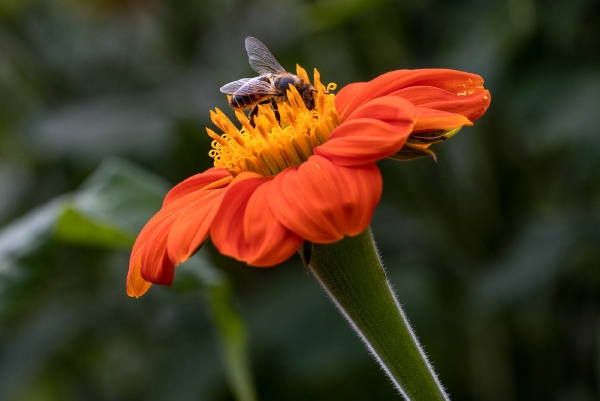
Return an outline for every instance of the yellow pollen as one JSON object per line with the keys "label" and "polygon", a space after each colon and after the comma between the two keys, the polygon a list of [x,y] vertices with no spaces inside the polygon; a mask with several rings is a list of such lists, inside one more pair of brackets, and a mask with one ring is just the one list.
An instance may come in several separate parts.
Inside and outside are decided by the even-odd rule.
{"label": "yellow pollen", "polygon": [[[336,84],[332,83],[325,86],[321,83],[319,71],[314,70],[314,109],[309,110],[296,87],[291,85],[286,93],[287,101],[277,103],[278,118],[271,105],[260,105],[252,123],[242,111],[236,110],[235,115],[242,128],[237,128],[233,122],[220,110],[211,111],[211,120],[224,133],[220,135],[207,128],[207,133],[213,140],[209,154],[214,160],[214,167],[227,169],[233,177],[244,171],[256,172],[265,176],[275,175],[289,167],[301,165],[313,154],[313,149],[327,141],[332,131],[342,123],[334,105],[335,95],[330,93],[336,89]],[[310,84],[306,71],[297,65],[297,75],[306,83]]]}

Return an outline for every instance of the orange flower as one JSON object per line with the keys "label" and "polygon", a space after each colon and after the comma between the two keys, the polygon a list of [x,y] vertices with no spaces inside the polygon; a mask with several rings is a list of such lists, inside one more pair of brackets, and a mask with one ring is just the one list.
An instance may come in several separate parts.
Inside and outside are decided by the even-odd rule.
{"label": "orange flower", "polygon": [[[219,135],[207,128],[208,134],[214,139],[211,152],[215,167],[191,177],[174,187],[167,195],[161,209],[146,225],[139,235],[133,248],[127,280],[127,295],[140,297],[152,283],[170,285],[174,277],[174,267],[188,259],[210,237],[220,252],[253,266],[262,267],[277,265],[292,256],[305,241],[324,244],[339,241],[345,236],[356,236],[368,227],[382,191],[382,179],[375,162],[385,157],[412,158],[426,154],[431,143],[445,139],[483,115],[490,103],[490,96],[479,76],[459,71],[432,69],[428,70],[399,70],[382,75],[369,82],[349,84],[334,96],[335,84],[322,85],[317,70],[314,74],[315,110],[308,110],[295,88],[291,85],[287,95],[289,101],[279,104],[279,121],[270,107],[261,106],[252,126],[243,112],[236,111],[236,116],[243,128],[239,129],[217,108],[210,118],[223,133]],[[299,65],[296,72],[306,83],[310,82],[306,73]]]}

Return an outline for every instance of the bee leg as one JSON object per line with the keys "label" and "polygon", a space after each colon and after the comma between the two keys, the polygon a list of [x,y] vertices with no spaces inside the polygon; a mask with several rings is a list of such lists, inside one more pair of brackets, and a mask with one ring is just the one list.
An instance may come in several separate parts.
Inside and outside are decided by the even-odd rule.
{"label": "bee leg", "polygon": [[256,125],[254,121],[254,117],[258,114],[258,105],[254,106],[250,113],[248,117],[251,125],[252,127],[256,127]]}
{"label": "bee leg", "polygon": [[[255,106],[253,108],[248,117],[250,121],[251,126],[253,127],[257,126],[256,125],[254,121],[255,116],[257,115],[259,110],[258,108],[258,104],[268,104],[269,102],[269,100],[264,100],[266,101],[260,102]],[[276,117],[279,119],[277,112],[276,113]]]}
{"label": "bee leg", "polygon": [[280,117],[280,113],[279,113],[277,104],[274,98],[271,98],[270,100],[272,108],[274,112],[276,118],[279,123],[281,122]]}

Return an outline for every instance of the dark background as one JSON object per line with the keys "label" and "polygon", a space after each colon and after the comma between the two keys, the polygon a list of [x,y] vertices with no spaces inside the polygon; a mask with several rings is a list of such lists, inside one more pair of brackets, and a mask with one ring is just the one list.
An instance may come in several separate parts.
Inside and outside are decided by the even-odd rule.
{"label": "dark background", "polygon": [[[441,379],[454,400],[535,400],[584,401],[600,399],[600,3],[592,0],[556,1],[508,0],[475,1],[297,0],[152,0],[0,0],[0,226],[0,398],[13,401],[96,400],[234,400],[226,379],[206,290],[189,285],[184,277],[174,289],[154,287],[139,301],[124,295],[130,243],[107,234],[102,245],[65,240],[72,231],[56,231],[56,204],[92,185],[86,179],[105,159],[118,157],[137,165],[140,182],[155,182],[161,194],[170,186],[210,166],[209,111],[216,106],[230,112],[219,86],[242,77],[253,76],[244,49],[244,38],[250,34],[265,42],[285,67],[293,71],[296,63],[320,70],[324,82],[348,83],[368,80],[393,69],[443,67],[481,74],[492,95],[491,107],[481,119],[448,142],[434,147],[440,162],[424,159],[406,163],[381,161],[385,189],[372,226],[394,288]],[[218,255],[209,243],[198,257],[221,270],[247,331],[251,367],[260,400],[396,400],[394,389],[313,278],[305,274],[299,257],[272,269],[253,269]],[[118,202],[135,210],[140,201],[116,197]],[[160,200],[152,201],[142,221],[158,208]]]}

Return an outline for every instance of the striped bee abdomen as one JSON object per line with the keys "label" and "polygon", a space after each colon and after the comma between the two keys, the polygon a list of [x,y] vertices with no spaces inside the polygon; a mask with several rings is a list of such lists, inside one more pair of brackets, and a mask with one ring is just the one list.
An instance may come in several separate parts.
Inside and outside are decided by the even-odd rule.
{"label": "striped bee abdomen", "polygon": [[264,96],[255,94],[249,94],[247,95],[232,95],[230,102],[229,102],[232,108],[246,109],[254,105],[264,98]]}

